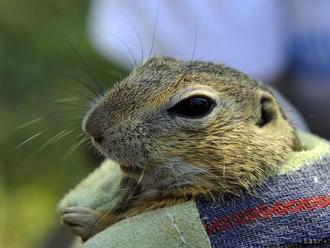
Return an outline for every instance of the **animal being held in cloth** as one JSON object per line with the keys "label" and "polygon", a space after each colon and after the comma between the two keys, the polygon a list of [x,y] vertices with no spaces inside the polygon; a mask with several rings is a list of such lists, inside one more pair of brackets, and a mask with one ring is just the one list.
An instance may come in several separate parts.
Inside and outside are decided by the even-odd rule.
{"label": "animal being held in cloth", "polygon": [[105,162],[73,190],[66,195],[59,205],[62,222],[84,241],[84,247],[243,247],[251,245],[275,246],[282,245],[327,242],[330,236],[329,189],[328,142],[314,136],[297,132],[271,91],[262,83],[252,79],[241,72],[223,65],[199,61],[186,62],[164,57],[158,57],[147,60],[113,88],[92,107],[83,120],[83,130],[91,138],[94,145],[106,158]]}

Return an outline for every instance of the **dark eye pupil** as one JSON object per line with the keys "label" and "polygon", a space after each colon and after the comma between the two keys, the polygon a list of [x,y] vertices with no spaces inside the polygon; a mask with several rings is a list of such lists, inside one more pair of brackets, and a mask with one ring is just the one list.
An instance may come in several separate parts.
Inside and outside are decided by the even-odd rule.
{"label": "dark eye pupil", "polygon": [[210,113],[214,107],[215,103],[213,100],[208,97],[204,96],[193,96],[179,102],[173,107],[169,109],[169,112],[176,115],[188,118],[192,118],[203,117]]}

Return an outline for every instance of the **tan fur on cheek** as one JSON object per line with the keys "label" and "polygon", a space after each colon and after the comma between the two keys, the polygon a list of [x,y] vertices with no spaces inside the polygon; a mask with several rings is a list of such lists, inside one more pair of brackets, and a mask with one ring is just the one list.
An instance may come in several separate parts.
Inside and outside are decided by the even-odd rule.
{"label": "tan fur on cheek", "polygon": [[[286,156],[292,149],[293,131],[291,126],[282,121],[261,129],[252,125],[248,125],[244,123],[233,125],[222,130],[217,125],[209,127],[207,131],[199,133],[190,134],[189,139],[193,139],[195,143],[188,143],[184,140],[188,136],[178,132],[167,138],[170,142],[171,146],[165,147],[163,157],[170,156],[175,156],[180,158],[185,162],[205,171],[198,176],[198,184],[185,187],[185,191],[195,194],[208,192],[217,192],[221,193],[230,192],[235,194],[244,189],[248,189],[260,183],[273,173],[276,168],[285,161]],[[283,128],[277,128],[279,124]]]}

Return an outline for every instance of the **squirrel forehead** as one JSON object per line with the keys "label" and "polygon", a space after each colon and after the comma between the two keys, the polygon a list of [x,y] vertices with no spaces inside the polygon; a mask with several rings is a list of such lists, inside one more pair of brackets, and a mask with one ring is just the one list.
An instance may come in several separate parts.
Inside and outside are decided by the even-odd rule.
{"label": "squirrel forehead", "polygon": [[135,69],[128,77],[118,84],[117,90],[115,89],[113,93],[126,95],[130,92],[132,96],[154,94],[167,92],[169,94],[174,92],[187,86],[199,84],[214,86],[218,90],[230,87],[234,90],[255,88],[261,86],[258,82],[250,78],[240,71],[218,64],[207,62],[198,61],[186,62],[168,58],[161,57],[159,58],[153,58],[147,61]]}

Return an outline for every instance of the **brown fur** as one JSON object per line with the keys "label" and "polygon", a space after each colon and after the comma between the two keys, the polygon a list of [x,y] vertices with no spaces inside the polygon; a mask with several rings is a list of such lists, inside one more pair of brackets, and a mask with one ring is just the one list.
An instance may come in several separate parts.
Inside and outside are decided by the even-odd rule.
{"label": "brown fur", "polygon": [[[101,230],[122,219],[150,210],[174,204],[201,196],[212,197],[217,194],[239,194],[260,184],[268,177],[285,161],[287,154],[294,150],[299,150],[300,146],[294,129],[285,116],[275,98],[265,86],[236,70],[217,64],[201,62],[183,62],[168,58],[154,58],[135,69],[130,75],[111,90],[107,94],[86,116],[83,126],[86,132],[92,135],[104,137],[102,143],[95,145],[105,156],[118,162],[128,178],[136,181],[136,187],[132,187],[132,193],[118,209],[96,215],[100,219],[97,230]],[[166,110],[190,90],[200,90],[216,99],[217,105],[210,115],[200,119],[191,120],[169,116]],[[265,101],[266,110],[272,113],[273,119],[261,128],[258,124],[261,117],[261,101]]]}

